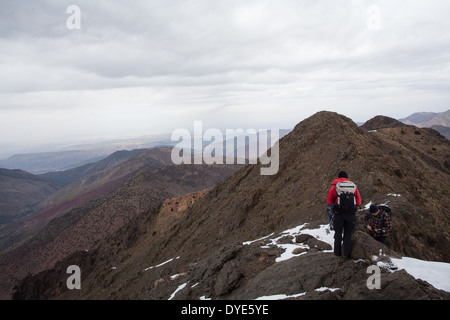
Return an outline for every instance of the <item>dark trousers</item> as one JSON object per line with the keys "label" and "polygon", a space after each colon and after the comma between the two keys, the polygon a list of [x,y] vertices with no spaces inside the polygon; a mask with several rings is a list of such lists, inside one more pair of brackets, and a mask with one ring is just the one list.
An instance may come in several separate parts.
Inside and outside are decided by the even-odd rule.
{"label": "dark trousers", "polygon": [[374,236],[374,240],[375,239],[380,242],[384,244],[386,244],[387,238],[387,236],[383,236],[377,237]]}
{"label": "dark trousers", "polygon": [[350,257],[352,246],[352,234],[354,229],[355,223],[355,213],[347,214],[340,214],[336,213],[334,217],[334,232],[335,230],[334,239],[335,239],[334,244],[334,254],[338,256]]}

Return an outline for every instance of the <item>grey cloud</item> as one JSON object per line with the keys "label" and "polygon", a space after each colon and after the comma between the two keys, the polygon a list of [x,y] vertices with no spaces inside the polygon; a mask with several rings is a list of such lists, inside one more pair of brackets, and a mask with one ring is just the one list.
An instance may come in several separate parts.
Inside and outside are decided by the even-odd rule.
{"label": "grey cloud", "polygon": [[[24,1],[3,0],[0,15],[0,118],[12,110],[26,110],[28,116],[31,110],[49,110],[55,105],[64,110],[80,110],[79,119],[89,107],[108,112],[108,104],[141,105],[150,106],[148,112],[167,111],[170,116],[189,113],[206,117],[209,112],[230,120],[254,116],[264,122],[277,117],[286,123],[311,112],[309,107],[341,110],[368,117],[379,107],[389,112],[401,105],[418,108],[429,99],[429,105],[445,104],[450,97],[446,87],[450,80],[450,22],[447,17],[450,7],[448,0],[414,1],[385,0],[336,2],[331,0],[313,1],[281,0],[187,0],[115,1],[61,0]],[[66,26],[66,7],[73,3],[81,8],[81,30],[69,30]],[[367,7],[375,5],[381,9],[380,29],[370,30],[367,26]],[[78,97],[68,101],[57,102],[65,96]],[[62,115],[54,115],[53,121],[62,121]],[[260,106],[260,114],[251,113]],[[412,110],[404,108],[405,116]]]}
{"label": "grey cloud", "polygon": [[[247,1],[238,6],[243,2],[203,1],[167,1],[129,2],[100,1],[90,2],[80,1],[83,28],[79,31],[64,30],[65,36],[55,37],[50,33],[42,32],[46,25],[55,26],[47,30],[57,29],[55,23],[65,28],[62,22],[66,16],[63,3],[46,1],[46,8],[24,10],[23,15],[32,14],[33,19],[27,22],[35,26],[31,35],[37,37],[36,42],[29,38],[31,56],[24,55],[29,63],[37,63],[53,67],[72,68],[83,72],[87,75],[94,74],[108,86],[110,82],[106,78],[136,77],[144,79],[163,76],[187,78],[226,74],[235,70],[245,70],[256,74],[275,68],[291,72],[306,72],[320,68],[333,68],[339,71],[359,66],[363,68],[376,61],[377,69],[384,66],[405,64],[405,52],[411,51],[411,44],[395,49],[395,41],[402,40],[391,37],[392,30],[383,31],[371,41],[372,35],[365,31],[365,6],[361,5],[356,9],[351,5],[337,5],[330,1],[320,2],[313,5],[300,5],[295,1],[280,2],[266,1],[267,6],[261,6],[259,2]],[[365,45],[373,47],[359,56],[354,55]],[[39,24],[39,13],[43,13],[46,23]],[[20,25],[27,21],[22,17]]]}

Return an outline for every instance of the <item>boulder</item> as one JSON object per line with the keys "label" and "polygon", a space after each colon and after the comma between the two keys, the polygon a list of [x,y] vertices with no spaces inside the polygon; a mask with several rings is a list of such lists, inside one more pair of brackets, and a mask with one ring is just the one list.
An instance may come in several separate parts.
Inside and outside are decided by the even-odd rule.
{"label": "boulder", "polygon": [[372,256],[380,256],[380,252],[384,255],[388,255],[392,257],[400,257],[398,254],[391,250],[385,245],[379,242],[365,232],[361,231],[357,231],[353,234],[352,241],[352,247],[351,258],[356,259],[367,259],[372,261]]}
{"label": "boulder", "polygon": [[215,285],[215,292],[217,296],[223,295],[229,292],[234,289],[240,278],[243,276],[242,269],[238,261],[232,260],[224,264],[222,269],[217,277]]}
{"label": "boulder", "polygon": [[327,250],[332,250],[332,246],[329,244],[323,241],[319,240],[314,237],[312,237],[308,239],[306,243],[311,249],[316,249],[320,251]]}
{"label": "boulder", "polygon": [[354,282],[350,284],[348,291],[345,295],[345,299],[376,300],[450,300],[450,293],[435,288],[427,282],[414,278],[404,270],[400,270],[392,273],[381,273],[381,282],[380,289],[368,289],[366,281],[362,280],[358,282]]}

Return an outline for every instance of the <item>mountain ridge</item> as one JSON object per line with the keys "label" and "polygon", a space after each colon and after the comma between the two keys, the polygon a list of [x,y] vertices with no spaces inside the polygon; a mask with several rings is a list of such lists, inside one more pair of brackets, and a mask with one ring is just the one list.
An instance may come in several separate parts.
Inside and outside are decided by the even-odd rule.
{"label": "mountain ridge", "polygon": [[420,127],[426,127],[431,128],[439,132],[448,139],[450,139],[450,109],[444,112],[421,112],[415,113],[405,118],[398,120],[406,124],[413,125]]}
{"label": "mountain ridge", "polygon": [[[210,186],[219,181],[235,170],[235,166],[179,166],[169,165],[152,170],[142,171],[128,181],[118,189],[100,198],[86,202],[72,209],[62,216],[52,219],[46,227],[18,246],[0,254],[0,264],[4,272],[0,277],[0,294],[4,299],[10,292],[12,283],[28,273],[36,273],[49,268],[56,262],[72,252],[91,248],[95,243],[127,223],[135,216],[146,210],[156,210],[164,199],[184,194],[198,188],[202,189]],[[183,178],[184,174],[190,176],[189,180]]]}
{"label": "mountain ridge", "polygon": [[414,113],[407,117],[398,120],[406,124],[410,124],[415,125],[421,127],[430,127],[434,125],[440,125],[450,127],[450,109],[443,112],[420,112]]}
{"label": "mountain ridge", "polygon": [[40,175],[27,174],[35,179],[45,180],[56,185],[52,192],[44,194],[33,205],[33,213],[17,220],[3,228],[0,246],[2,250],[32,235],[41,229],[52,219],[64,214],[76,206],[103,196],[119,187],[134,175],[143,170],[155,169],[172,163],[170,157],[170,148],[152,148],[150,149],[138,149],[130,151],[118,151],[105,158],[94,163],[86,164],[77,168]]}
{"label": "mountain ridge", "polygon": [[[304,120],[279,142],[280,154],[279,172],[272,176],[260,176],[260,165],[247,165],[209,189],[179,212],[172,204],[144,211],[117,232],[103,239],[89,252],[77,251],[57,262],[54,267],[22,281],[16,288],[14,298],[85,299],[167,299],[174,296],[181,299],[197,299],[201,296],[217,299],[237,298],[242,299],[255,298],[256,294],[292,294],[304,292],[298,299],[324,298],[343,299],[393,299],[397,296],[403,299],[449,299],[449,295],[417,280],[404,272],[383,271],[383,277],[393,284],[389,290],[372,293],[365,286],[367,276],[366,269],[381,249],[394,257],[399,254],[426,260],[450,261],[448,247],[450,243],[449,218],[445,213],[449,197],[448,181],[450,173],[448,158],[450,147],[449,141],[433,131],[410,126],[376,128],[365,126],[359,127],[345,116],[323,111]],[[340,260],[327,251],[329,247],[320,239],[304,237],[297,239],[308,225],[309,230],[318,230],[328,223],[325,211],[325,201],[331,182],[343,168],[348,171],[350,179],[358,184],[365,207],[370,203],[389,203],[394,212],[393,229],[385,247],[366,234],[362,221],[363,210],[358,214],[352,258],[362,262]],[[64,283],[59,282],[68,264],[79,264],[84,274],[84,291],[64,291]],[[268,283],[268,278],[290,277],[291,288],[286,288],[281,279],[262,290],[261,283]],[[290,253],[293,246],[306,252],[278,263],[282,254]],[[325,295],[317,293],[316,288],[339,286],[339,291]],[[157,221],[171,220],[160,233]],[[312,269],[317,273],[301,272]],[[381,118],[384,123],[393,120]]]}
{"label": "mountain ridge", "polygon": [[19,169],[10,170],[0,168],[0,225],[6,225],[19,218],[35,213],[40,209],[36,207],[40,201],[60,188],[59,184],[49,180],[44,177],[40,177]]}

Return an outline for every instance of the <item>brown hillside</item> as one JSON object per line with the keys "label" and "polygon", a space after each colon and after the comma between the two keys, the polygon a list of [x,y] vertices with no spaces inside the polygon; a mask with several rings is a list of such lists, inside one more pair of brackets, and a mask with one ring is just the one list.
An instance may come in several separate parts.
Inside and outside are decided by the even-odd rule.
{"label": "brown hillside", "polygon": [[[155,148],[146,150],[136,150],[128,152],[117,152],[106,158],[95,163],[68,170],[70,172],[55,172],[37,176],[41,179],[49,179],[55,183],[62,183],[76,179],[76,180],[50,194],[40,198],[38,204],[35,204],[35,208],[36,214],[17,221],[13,226],[3,232],[4,237],[0,243],[0,247],[4,249],[24,239],[33,235],[46,226],[49,221],[66,213],[77,206],[87,202],[101,197],[116,189],[122,185],[129,179],[136,175],[140,172],[157,169],[167,165],[172,164],[170,155],[172,149],[164,148]],[[137,154],[130,159],[125,158],[134,154]]]}
{"label": "brown hillside", "polygon": [[157,210],[163,200],[179,196],[197,190],[205,189],[219,182],[236,170],[239,166],[230,165],[222,166],[186,165],[175,166],[171,165],[152,171],[145,171],[132,178],[117,190],[103,197],[78,206],[63,216],[53,219],[44,229],[20,246],[0,255],[0,265],[3,271],[0,278],[2,297],[6,297],[10,294],[13,284],[29,273],[37,273],[53,266],[55,262],[78,250],[90,250],[96,242],[116,231],[142,212]]}
{"label": "brown hillside", "polygon": [[20,170],[10,170],[0,168],[0,226],[6,225],[22,217],[36,213],[39,208],[38,204],[61,187],[60,185],[45,178]]}

